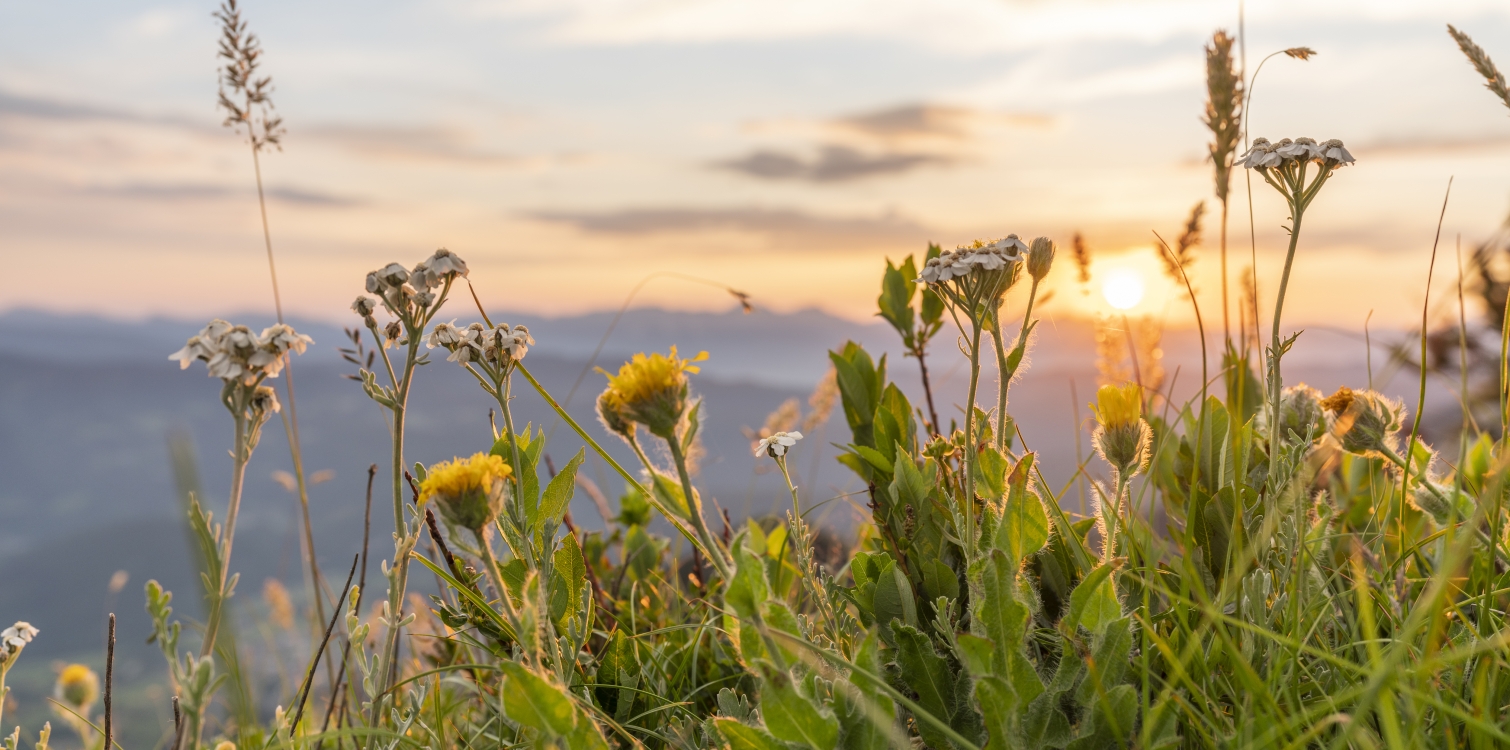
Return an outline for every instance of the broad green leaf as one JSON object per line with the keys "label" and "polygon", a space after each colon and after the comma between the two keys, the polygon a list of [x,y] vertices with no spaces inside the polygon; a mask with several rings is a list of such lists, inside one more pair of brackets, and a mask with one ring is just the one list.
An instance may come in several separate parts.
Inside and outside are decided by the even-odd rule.
{"label": "broad green leaf", "polygon": [[994,501],[1002,499],[1006,493],[1006,474],[1009,462],[994,447],[988,446],[979,452],[975,466],[975,474],[976,494],[982,498]]}
{"label": "broad green leaf", "polygon": [[1018,700],[1008,683],[1000,677],[989,676],[981,679],[975,684],[975,691],[989,739],[989,747],[993,749],[1000,748],[1016,750],[1025,746],[1018,741],[1019,727],[1021,720]]}
{"label": "broad green leaf", "polygon": [[720,734],[729,742],[732,750],[788,750],[784,743],[760,729],[746,725],[735,719],[723,718],[714,718],[713,721]]}
{"label": "broad green leaf", "polygon": [[918,287],[913,280],[918,278],[913,258],[909,255],[900,266],[893,266],[889,260],[882,280],[881,293],[877,301],[879,315],[889,322],[903,339],[905,345],[911,347],[914,330],[914,313],[910,302]]}
{"label": "broad green leaf", "polygon": [[583,606],[583,594],[586,583],[586,566],[575,536],[567,533],[563,538],[553,557],[554,565],[550,596],[550,616],[561,634],[566,632],[566,622],[571,616],[579,614]]}
{"label": "broad green leaf", "polygon": [[1037,494],[1030,489],[1030,469],[1034,459],[1034,453],[1028,453],[1019,461],[1008,477],[1009,491],[1000,528],[997,534],[997,548],[1003,550],[1014,563],[1019,563],[1025,558],[1042,550],[1049,537],[1049,522],[1042,503]]}
{"label": "broad green leaf", "polygon": [[956,634],[957,655],[961,663],[971,675],[977,678],[981,678],[991,675],[993,671],[992,662],[994,658],[995,643],[988,638],[966,633]]}
{"label": "broad green leaf", "polygon": [[838,721],[829,711],[820,709],[809,697],[802,694],[786,673],[775,669],[766,669],[761,689],[761,714],[772,735],[778,739],[801,744],[813,750],[835,750],[838,741],[839,727]]}
{"label": "broad green leaf", "polygon": [[632,688],[638,687],[640,670],[634,642],[624,634],[624,630],[616,630],[599,657],[599,664],[595,679],[597,685],[594,690],[598,703],[619,722],[629,720],[636,695]]}
{"label": "broad green leaf", "polygon": [[[902,681],[917,695],[917,704],[935,718],[947,724],[951,723],[956,703],[956,681],[948,662],[938,654],[928,636],[907,625],[896,625],[893,629],[897,643],[897,663],[900,669]],[[916,723],[919,733],[930,746],[936,748],[951,748],[949,738],[930,722],[920,719]]]}
{"label": "broad green leaf", "polygon": [[504,711],[508,718],[523,726],[531,728],[553,737],[564,737],[571,734],[576,724],[576,712],[571,700],[562,690],[517,662],[504,661],[499,664],[505,679],[502,690]]}
{"label": "broad green leaf", "polygon": [[1116,596],[1111,574],[1113,569],[1112,564],[1104,564],[1094,569],[1076,588],[1071,597],[1069,613],[1061,623],[1067,634],[1073,634],[1075,627],[1084,627],[1094,633],[1101,633],[1109,623],[1122,616],[1121,606]]}
{"label": "broad green leaf", "polygon": [[893,642],[893,620],[897,620],[908,626],[916,627],[918,621],[913,589],[907,577],[897,566],[894,561],[888,559],[886,566],[878,576],[872,602],[872,607],[876,621],[880,626],[882,638],[889,643]]}
{"label": "broad green leaf", "polygon": [[569,508],[575,487],[576,473],[585,458],[585,449],[581,449],[548,484],[537,509],[531,509],[527,518],[533,533],[537,538],[548,523],[559,524],[562,518]]}

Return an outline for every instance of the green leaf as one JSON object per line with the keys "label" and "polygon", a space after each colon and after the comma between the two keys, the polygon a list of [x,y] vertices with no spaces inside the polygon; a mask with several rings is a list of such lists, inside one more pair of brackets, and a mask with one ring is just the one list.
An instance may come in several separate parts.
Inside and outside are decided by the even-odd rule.
{"label": "green leaf", "polygon": [[1035,454],[1029,452],[1019,461],[1008,477],[1009,489],[1002,520],[996,539],[997,548],[1003,550],[1014,563],[1019,563],[1025,558],[1042,550],[1049,539],[1049,522],[1041,501],[1037,494],[1030,489],[1030,470]]}
{"label": "green leaf", "polygon": [[999,677],[990,676],[979,680],[976,684],[975,691],[989,739],[989,747],[993,749],[1001,748],[1014,750],[1025,746],[1017,741],[1019,732],[1018,726],[1021,720],[1017,697],[1005,680]]}
{"label": "green leaf", "polygon": [[898,620],[904,625],[916,627],[918,621],[913,589],[906,575],[899,569],[894,561],[887,559],[885,567],[878,576],[873,597],[873,610],[876,621],[880,626],[881,637],[889,643],[894,643],[894,635],[893,620]]}
{"label": "green leaf", "polygon": [[562,690],[518,663],[504,660],[498,666],[504,672],[505,681],[502,690],[504,711],[508,718],[523,726],[529,727],[549,736],[562,737],[571,734],[576,725],[576,712],[571,700]]}
{"label": "green leaf", "polygon": [[988,446],[979,452],[975,466],[975,478],[976,494],[982,498],[993,501],[1002,499],[1006,493],[1006,474],[1009,462],[993,446]]}
{"label": "green leaf", "polygon": [[813,750],[835,750],[838,741],[839,727],[838,720],[829,711],[820,709],[811,699],[800,692],[787,673],[774,669],[765,669],[761,691],[761,714],[772,735],[778,739],[801,744]]}
{"label": "green leaf", "polygon": [[[925,287],[922,291],[920,302],[920,315],[923,325],[928,329],[930,334],[937,329],[941,323],[944,310],[944,304],[942,299],[939,295]],[[928,259],[941,256],[941,248],[936,244],[930,243],[925,256],[924,265]]]}
{"label": "green leaf", "polygon": [[692,448],[697,433],[699,428],[699,416],[700,408],[703,402],[702,399],[696,399],[688,411],[686,421],[687,427],[681,439],[683,452],[689,452]]}
{"label": "green leaf", "polygon": [[636,695],[633,689],[639,684],[640,668],[634,642],[624,634],[624,630],[616,630],[599,657],[599,664],[595,678],[596,685],[594,692],[599,704],[618,721],[622,723],[630,718]]}
{"label": "green leaf", "polygon": [[1101,633],[1109,623],[1122,616],[1120,604],[1117,600],[1111,575],[1113,568],[1112,564],[1104,564],[1092,570],[1071,594],[1069,613],[1062,622],[1062,628],[1067,634],[1073,634],[1076,627],[1084,627],[1094,633]]}
{"label": "green leaf", "polygon": [[978,679],[991,675],[993,671],[992,662],[994,658],[995,645],[993,641],[987,638],[967,633],[958,633],[956,637],[956,653],[961,663],[972,676]]}
{"label": "green leaf", "polygon": [[[915,628],[905,625],[896,625],[894,629],[897,645],[897,660],[902,680],[917,696],[916,703],[934,717],[950,725],[956,703],[955,677],[947,661],[936,652],[930,639]],[[916,726],[923,739],[933,748],[951,748],[950,739],[930,722],[918,720]]]}
{"label": "green leaf", "polygon": [[566,534],[554,554],[554,565],[550,596],[550,616],[560,633],[565,633],[567,620],[574,615],[582,616],[585,621],[583,594],[586,583],[586,565],[574,534]]}
{"label": "green leaf", "polygon": [[538,536],[548,523],[559,524],[569,507],[574,494],[576,473],[585,458],[585,449],[580,449],[577,453],[548,484],[537,509],[527,509],[528,514],[527,519],[534,534]]}
{"label": "green leaf", "polygon": [[893,266],[889,260],[882,280],[881,293],[877,300],[879,315],[889,322],[903,339],[905,347],[911,348],[914,336],[914,313],[910,302],[918,286],[912,281],[918,277],[913,258],[909,255],[900,266]]}
{"label": "green leaf", "polygon": [[720,734],[729,742],[732,750],[789,750],[784,744],[763,730],[746,725],[735,719],[723,718],[714,718],[713,721]]}

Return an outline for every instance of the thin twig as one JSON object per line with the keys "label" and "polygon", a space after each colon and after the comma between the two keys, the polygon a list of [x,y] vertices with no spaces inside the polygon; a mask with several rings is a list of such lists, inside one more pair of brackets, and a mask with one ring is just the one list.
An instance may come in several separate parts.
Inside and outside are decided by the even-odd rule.
{"label": "thin twig", "polygon": [[113,668],[116,637],[116,617],[112,612],[108,618],[107,660],[103,701],[104,705],[103,734],[104,742],[103,747],[107,749],[112,746],[113,728]]}
{"label": "thin twig", "polygon": [[355,575],[360,556],[354,554],[352,566],[342,590],[342,594],[336,603],[335,610],[325,631],[319,648],[316,652],[310,666],[305,679],[302,692],[294,717],[289,729],[290,740],[294,737],[304,709],[314,678],[315,671],[325,650],[346,599],[350,591],[351,582]]}

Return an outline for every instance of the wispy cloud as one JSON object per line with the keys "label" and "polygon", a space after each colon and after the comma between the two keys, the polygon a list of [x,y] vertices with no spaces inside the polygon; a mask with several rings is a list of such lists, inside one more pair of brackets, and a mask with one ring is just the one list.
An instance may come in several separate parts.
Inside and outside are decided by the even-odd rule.
{"label": "wispy cloud", "polygon": [[920,167],[952,163],[953,159],[938,155],[922,153],[867,153],[848,146],[829,145],[821,148],[816,155],[809,157],[785,151],[761,149],[739,158],[715,163],[718,167],[758,178],[774,180],[800,180],[822,183],[840,182],[905,173]]}
{"label": "wispy cloud", "polygon": [[788,208],[742,207],[710,208],[686,207],[641,208],[602,212],[572,211],[544,211],[531,214],[530,218],[547,222],[564,224],[589,233],[629,236],[723,232],[744,233],[763,237],[775,245],[792,246],[824,245],[845,249],[865,246],[911,244],[926,240],[935,230],[893,211],[871,216],[825,216]]}
{"label": "wispy cloud", "polygon": [[390,160],[440,162],[458,165],[487,166],[518,166],[526,161],[518,156],[490,150],[479,146],[475,137],[465,130],[441,126],[413,127],[383,127],[348,125],[325,125],[308,128],[304,134],[312,140],[346,150],[356,155]]}
{"label": "wispy cloud", "polygon": [[[250,191],[211,183],[191,182],[176,182],[172,183],[131,183],[115,185],[98,185],[82,188],[85,193],[130,199],[171,202],[194,200],[216,200],[229,197],[245,198],[250,196]],[[339,208],[358,206],[368,202],[362,199],[309,189],[281,187],[267,189],[267,196],[272,200],[303,206]]]}

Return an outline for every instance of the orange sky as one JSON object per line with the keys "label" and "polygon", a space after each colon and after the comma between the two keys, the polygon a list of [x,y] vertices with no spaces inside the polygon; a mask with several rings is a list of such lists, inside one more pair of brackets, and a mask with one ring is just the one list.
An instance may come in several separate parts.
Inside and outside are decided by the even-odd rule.
{"label": "orange sky", "polygon": [[[443,244],[470,261],[479,290],[494,305],[553,314],[616,307],[639,278],[662,270],[722,280],[775,310],[814,306],[856,319],[871,314],[883,258],[1005,233],[1047,234],[1065,245],[1080,230],[1096,253],[1094,286],[1115,269],[1143,274],[1149,290],[1136,310],[1188,321],[1187,305],[1160,274],[1150,230],[1173,239],[1194,202],[1208,200],[1207,241],[1192,272],[1209,324],[1220,316],[1215,212],[1201,124],[1203,42],[1216,27],[1237,28],[1236,4],[1142,0],[682,1],[439,0],[350,8],[252,0],[245,11],[263,40],[287,134],[285,151],[265,158],[270,218],[286,305],[296,313],[341,320],[366,271],[393,260],[412,264]],[[200,317],[271,306],[249,155],[213,110],[215,29],[208,3],[96,2],[0,5],[0,254],[66,272],[0,290],[0,306]],[[1297,44],[1320,52],[1307,63],[1276,57],[1258,79],[1252,111],[1253,136],[1344,138],[1359,162],[1333,178],[1307,216],[1286,320],[1359,328],[1372,310],[1375,324],[1406,326],[1418,317],[1432,237],[1448,177],[1455,179],[1434,295],[1451,289],[1456,237],[1467,247],[1496,231],[1510,199],[1510,117],[1484,89],[1443,29],[1451,21],[1510,64],[1510,7],[1489,0],[1285,2],[1248,5],[1249,60]],[[1267,300],[1275,285],[1286,210],[1261,183],[1253,195],[1261,295]],[[640,303],[692,309],[726,308],[728,296],[706,287],[662,279],[645,287]],[[1101,294],[1081,294],[1062,259],[1048,315],[1106,310]],[[1229,242],[1233,272],[1249,263],[1248,210],[1239,174]]]}

